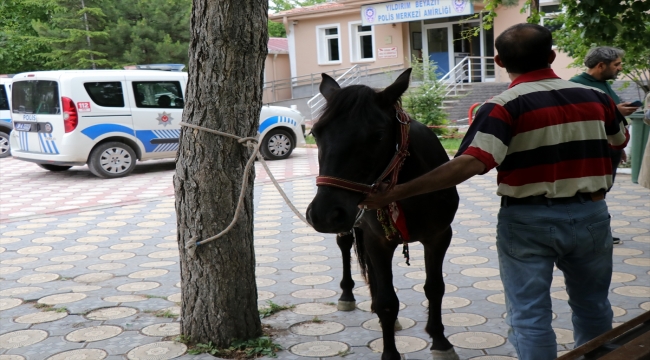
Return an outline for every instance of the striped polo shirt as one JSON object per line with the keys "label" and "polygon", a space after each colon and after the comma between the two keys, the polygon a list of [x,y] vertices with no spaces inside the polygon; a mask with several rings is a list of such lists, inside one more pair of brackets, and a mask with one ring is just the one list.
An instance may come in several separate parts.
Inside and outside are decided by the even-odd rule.
{"label": "striped polo shirt", "polygon": [[516,78],[506,91],[494,97],[481,106],[461,145],[457,156],[463,154],[473,156],[486,165],[486,172],[496,167],[498,171],[497,181],[498,185],[497,195],[520,198],[529,196],[542,195],[551,198],[572,197],[578,192],[588,193],[610,188],[612,184],[612,169],[609,148],[623,149],[629,140],[624,119],[609,96],[599,90],[560,79],[551,69],[543,69],[523,74]]}

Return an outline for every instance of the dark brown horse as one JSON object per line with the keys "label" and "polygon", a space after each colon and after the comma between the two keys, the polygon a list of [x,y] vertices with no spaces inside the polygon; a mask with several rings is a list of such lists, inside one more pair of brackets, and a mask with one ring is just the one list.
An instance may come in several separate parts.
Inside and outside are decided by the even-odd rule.
{"label": "dark brown horse", "polygon": [[[381,360],[396,360],[401,359],[395,344],[395,325],[398,314],[399,302],[393,287],[392,260],[395,248],[403,243],[399,236],[389,239],[378,217],[378,211],[367,211],[358,217],[360,203],[367,192],[377,190],[376,182],[390,181],[390,176],[383,179],[387,168],[393,166],[396,152],[404,142],[404,135],[408,135],[407,156],[395,178],[397,183],[407,182],[447,162],[448,156],[434,133],[420,122],[412,121],[409,128],[404,126],[410,119],[401,111],[400,98],[408,88],[411,69],[407,69],[396,81],[381,92],[359,84],[341,89],[334,79],[324,74],[320,89],[327,102],[325,110],[312,130],[318,146],[320,167],[317,194],[307,209],[307,219],[318,232],[338,234],[337,241],[343,255],[344,274],[341,282],[342,294],[338,304],[340,310],[354,310],[355,299],[352,292],[354,284],[350,274],[350,248],[355,244],[359,266],[369,286],[372,298],[372,311],[378,315],[382,327],[384,347]],[[429,314],[426,330],[433,340],[431,348],[434,359],[458,359],[453,347],[444,335],[440,308],[445,289],[442,273],[443,259],[452,237],[451,223],[457,210],[459,199],[455,187],[418,196],[399,201],[405,217],[410,242],[417,241],[423,243],[426,268],[425,294],[429,302]]]}

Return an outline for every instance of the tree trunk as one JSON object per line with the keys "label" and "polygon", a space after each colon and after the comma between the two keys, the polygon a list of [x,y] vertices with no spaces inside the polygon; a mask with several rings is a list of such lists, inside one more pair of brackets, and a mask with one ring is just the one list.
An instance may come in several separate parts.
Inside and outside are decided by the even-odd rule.
{"label": "tree trunk", "polygon": [[[233,217],[241,187],[246,162],[252,151],[232,139],[206,132],[183,127],[176,162],[175,188],[178,238],[180,253],[182,293],[181,333],[197,343],[212,343],[219,347],[227,347],[233,339],[249,339],[262,335],[257,306],[257,293],[254,270],[255,264],[253,241],[253,195],[254,169],[250,174],[243,208],[237,225],[226,235],[210,243],[198,246],[193,257],[185,251],[185,245],[192,238],[205,239],[217,234],[227,226]],[[244,137],[256,136],[262,102],[262,85],[264,62],[267,51],[267,0],[194,0],[191,18],[191,38],[189,48],[189,77],[183,121],[192,124]]]}

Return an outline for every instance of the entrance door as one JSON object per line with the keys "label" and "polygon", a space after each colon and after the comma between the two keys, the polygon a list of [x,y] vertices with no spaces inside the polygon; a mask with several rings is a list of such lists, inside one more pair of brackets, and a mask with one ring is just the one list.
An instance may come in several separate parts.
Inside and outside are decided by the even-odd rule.
{"label": "entrance door", "polygon": [[426,28],[426,38],[425,42],[427,46],[425,53],[428,53],[428,59],[435,62],[438,68],[436,72],[439,78],[440,78],[449,72],[451,68],[451,64],[450,57],[451,59],[450,44],[451,40],[450,36],[452,32],[450,30],[450,25],[445,25]]}

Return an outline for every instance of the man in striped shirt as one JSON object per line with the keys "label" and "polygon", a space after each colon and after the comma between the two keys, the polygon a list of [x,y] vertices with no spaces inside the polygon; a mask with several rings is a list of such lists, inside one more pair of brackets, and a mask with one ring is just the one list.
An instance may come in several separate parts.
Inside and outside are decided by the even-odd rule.
{"label": "man in striped shirt", "polygon": [[394,201],[456,185],[475,175],[497,168],[497,192],[502,198],[497,227],[497,246],[508,315],[506,321],[510,325],[509,338],[521,360],[548,360],[557,358],[556,337],[551,325],[552,317],[550,290],[554,264],[563,272],[572,313],[576,347],[611,329],[612,311],[607,297],[612,273],[612,242],[609,213],[603,195],[612,184],[612,168],[608,147],[623,148],[629,139],[622,116],[609,96],[595,89],[560,79],[549,67],[555,58],[550,30],[535,24],[518,24],[507,29],[496,40],[495,62],[506,69],[512,82],[508,89],[482,106],[453,160],[410,182],[398,185],[390,192],[369,195],[360,205],[375,209]]}

